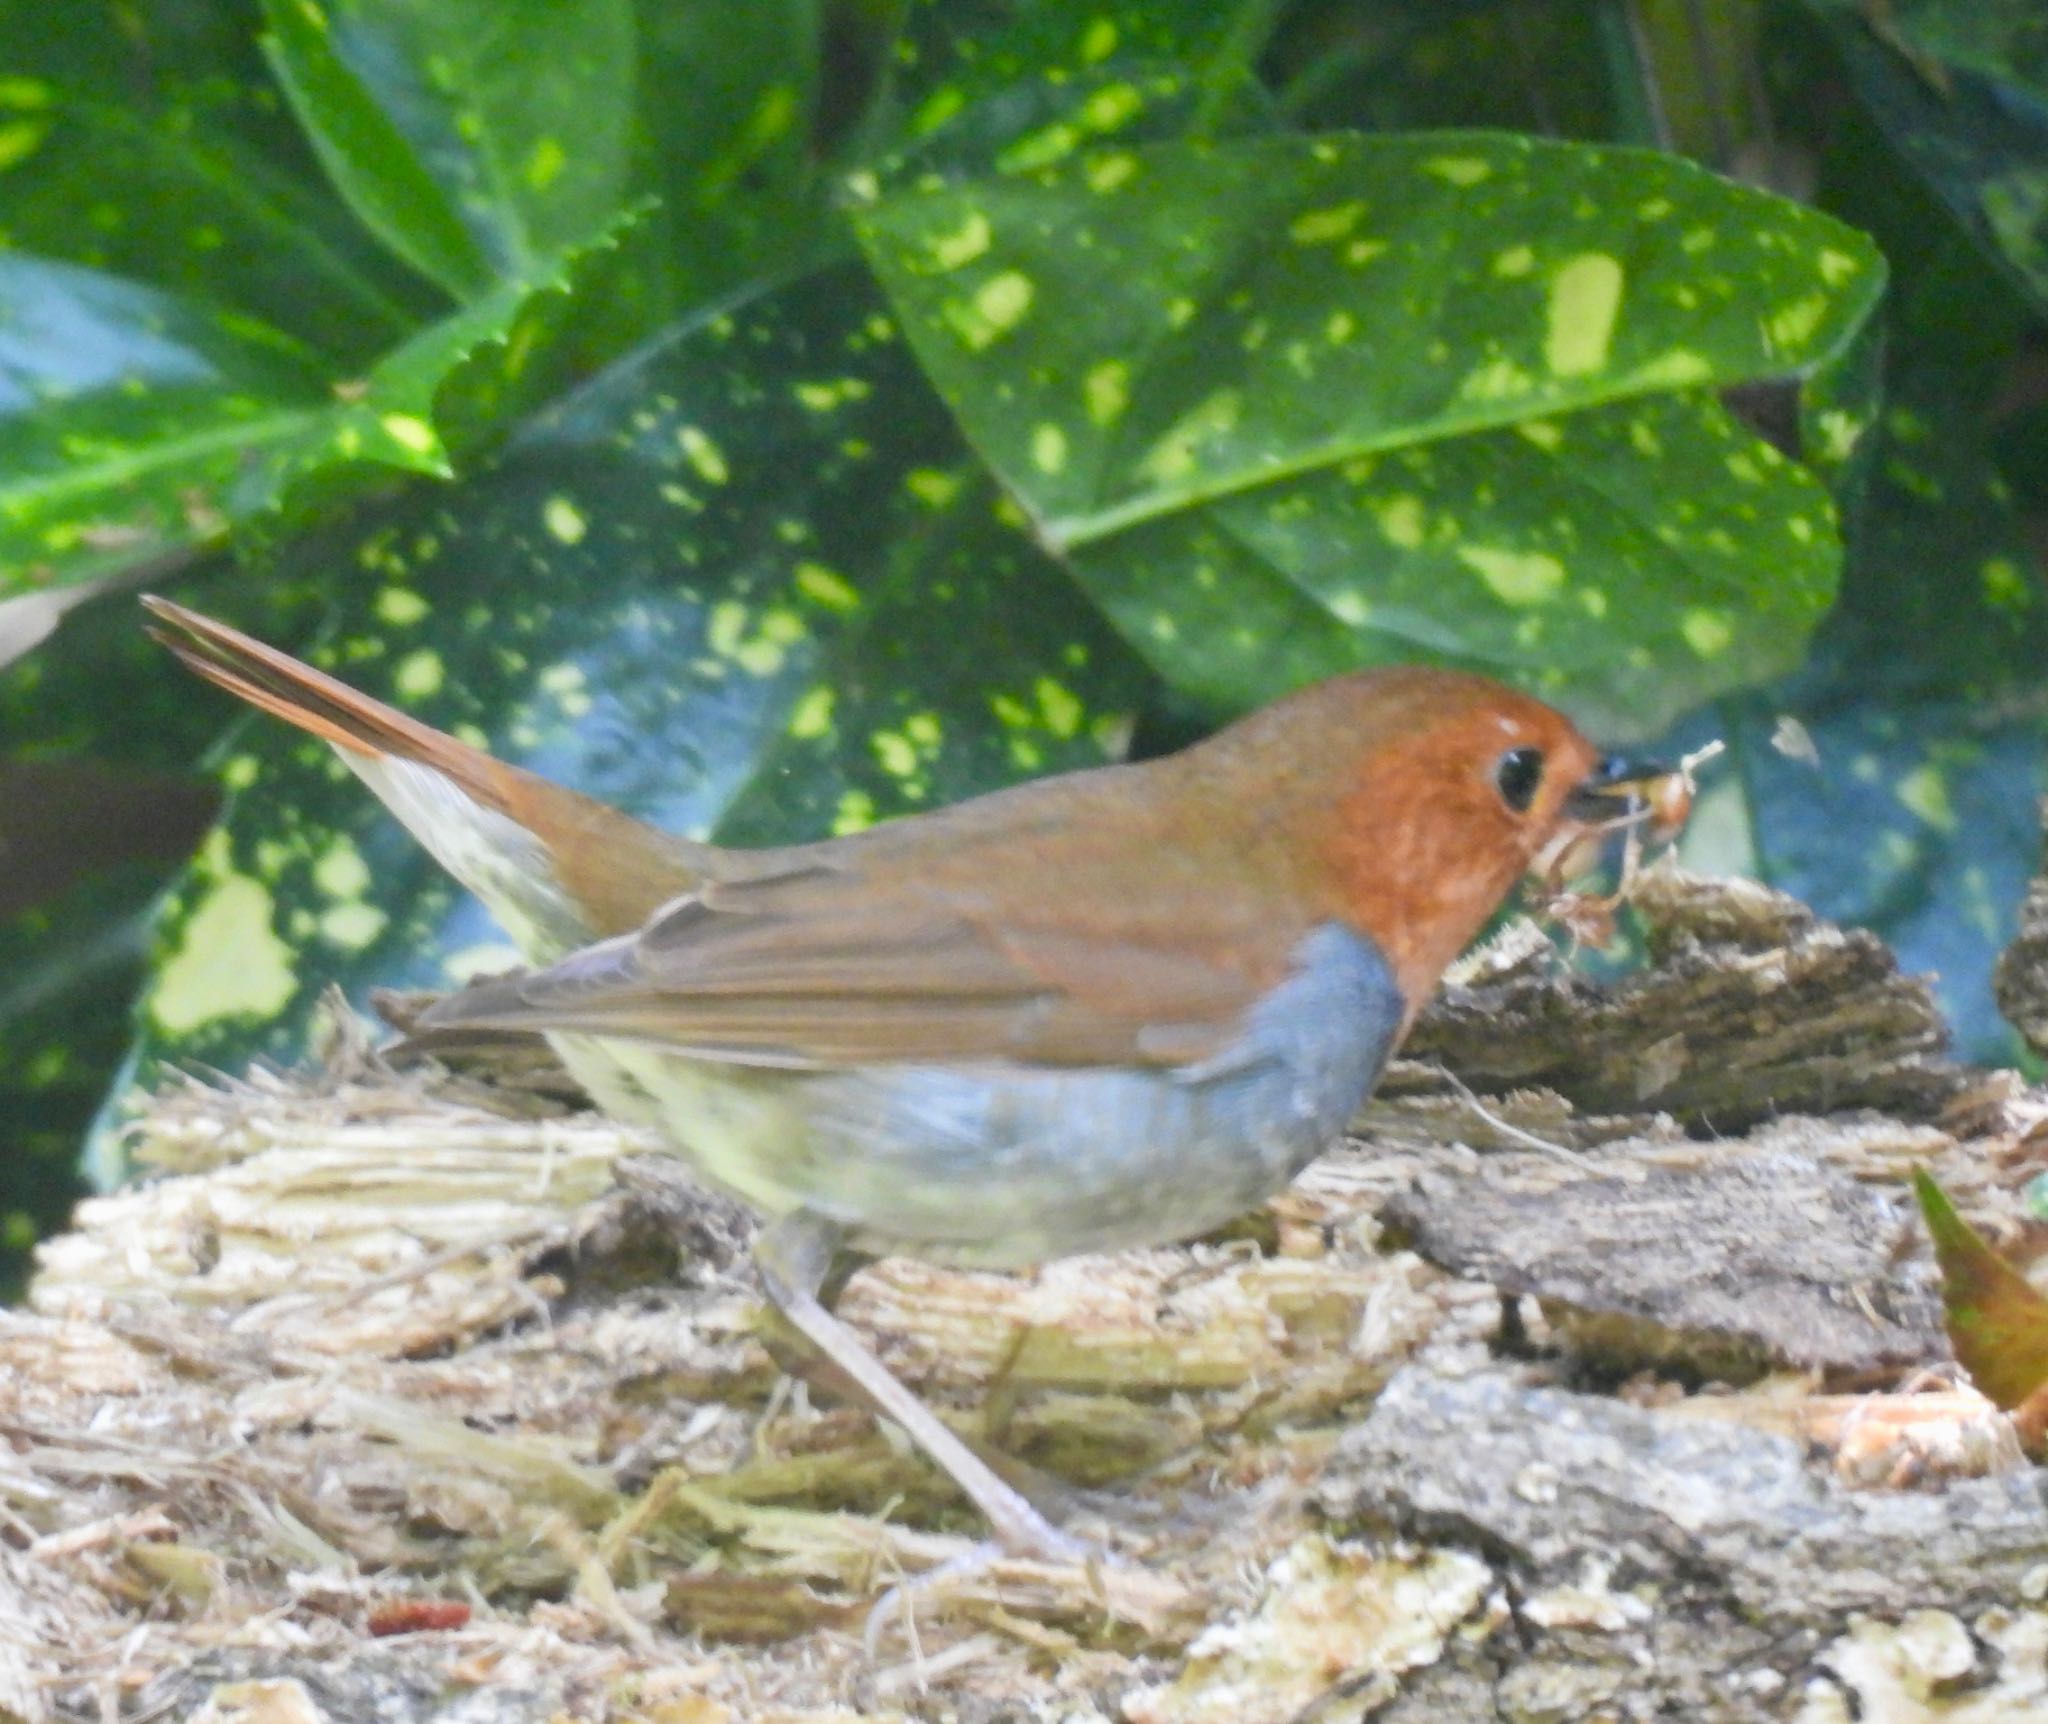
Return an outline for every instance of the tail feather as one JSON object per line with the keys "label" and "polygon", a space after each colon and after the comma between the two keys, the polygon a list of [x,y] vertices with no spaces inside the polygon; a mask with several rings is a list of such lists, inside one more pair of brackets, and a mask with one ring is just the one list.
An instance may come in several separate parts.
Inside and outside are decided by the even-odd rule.
{"label": "tail feather", "polygon": [[151,594],[140,601],[157,621],[147,632],[194,672],[254,706],[321,737],[343,750],[367,755],[393,755],[436,767],[478,796],[502,808],[502,790],[494,781],[514,771],[482,752],[369,697],[300,660],[213,619]]}
{"label": "tail feather", "polygon": [[160,597],[142,600],[155,621],[149,632],[192,670],[250,704],[328,741],[396,816],[454,876],[486,903],[532,962],[548,962],[591,940],[634,930],[662,904],[700,882],[712,851],[659,831],[615,809],[494,758],[232,628]]}

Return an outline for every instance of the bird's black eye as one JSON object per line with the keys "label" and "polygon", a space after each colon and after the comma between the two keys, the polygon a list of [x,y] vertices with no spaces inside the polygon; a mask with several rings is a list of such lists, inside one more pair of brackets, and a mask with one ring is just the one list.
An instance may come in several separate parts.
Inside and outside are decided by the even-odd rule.
{"label": "bird's black eye", "polygon": [[1502,756],[1495,770],[1495,783],[1500,795],[1509,808],[1516,813],[1524,813],[1530,808],[1542,780],[1545,767],[1544,754],[1536,748],[1523,747],[1511,750]]}

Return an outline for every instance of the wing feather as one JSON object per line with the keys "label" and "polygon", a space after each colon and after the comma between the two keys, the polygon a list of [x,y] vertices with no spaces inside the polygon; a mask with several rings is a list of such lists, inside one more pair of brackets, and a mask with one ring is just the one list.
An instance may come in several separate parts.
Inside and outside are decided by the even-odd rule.
{"label": "wing feather", "polygon": [[592,1033],[653,1042],[708,1059],[775,1066],[826,1067],[880,1063],[989,1062],[1060,1066],[1129,1065],[1168,1068],[1215,1056],[1239,1035],[1251,1006],[1287,974],[1304,927],[1283,897],[1254,887],[1254,871],[1185,866],[1169,856],[1131,891],[1126,860],[1089,841],[1087,820],[1048,823],[1025,801],[1021,810],[1030,841],[1018,847],[983,829],[928,846],[907,844],[887,827],[859,840],[756,855],[754,871],[733,870],[663,908],[639,933],[600,943],[544,970],[479,985],[447,999],[422,1019],[422,1027],[467,1026]]}

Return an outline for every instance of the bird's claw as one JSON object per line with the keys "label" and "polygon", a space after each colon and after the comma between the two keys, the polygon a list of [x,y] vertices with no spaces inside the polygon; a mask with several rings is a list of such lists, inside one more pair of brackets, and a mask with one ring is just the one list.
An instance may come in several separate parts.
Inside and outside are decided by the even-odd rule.
{"label": "bird's claw", "polygon": [[1054,1565],[1062,1564],[1083,1566],[1102,1560],[1102,1552],[1087,1540],[1061,1530],[1034,1509],[1027,1508],[1024,1512],[1006,1515],[995,1525],[996,1539],[992,1543],[1002,1552]]}
{"label": "bird's claw", "polygon": [[878,1658],[882,1638],[892,1618],[900,1616],[906,1640],[915,1648],[917,1640],[914,1612],[916,1602],[984,1572],[1007,1553],[1002,1542],[984,1539],[968,1550],[912,1578],[906,1578],[889,1587],[877,1600],[867,1616],[863,1631],[863,1650],[871,1663]]}
{"label": "bird's claw", "polygon": [[955,1557],[889,1587],[877,1600],[867,1615],[863,1631],[863,1649],[872,1662],[892,1620],[899,1620],[910,1646],[916,1647],[915,1607],[982,1575],[1003,1560],[1022,1558],[1049,1566],[1080,1568],[1097,1577],[1110,1561],[1100,1546],[1060,1530],[1035,1514],[1027,1520],[1017,1516],[1002,1527],[998,1538],[984,1539]]}

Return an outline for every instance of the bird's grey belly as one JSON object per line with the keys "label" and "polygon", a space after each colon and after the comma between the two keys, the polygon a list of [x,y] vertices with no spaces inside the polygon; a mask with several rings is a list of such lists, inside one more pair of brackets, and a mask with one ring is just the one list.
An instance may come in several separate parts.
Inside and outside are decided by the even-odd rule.
{"label": "bird's grey belly", "polygon": [[1403,1005],[1386,964],[1370,942],[1333,925],[1304,940],[1296,974],[1251,1012],[1236,1043],[1202,1065],[1170,1071],[1083,1068],[884,1066],[855,1070],[792,1070],[720,1064],[637,1043],[561,1038],[573,1064],[610,1107],[654,1120],[706,1179],[772,1217],[802,1208],[839,1222],[859,1249],[981,1266],[1010,1267],[1075,1253],[1183,1239],[1227,1222],[1283,1187],[1337,1136],[1370,1090],[1399,1031]]}

